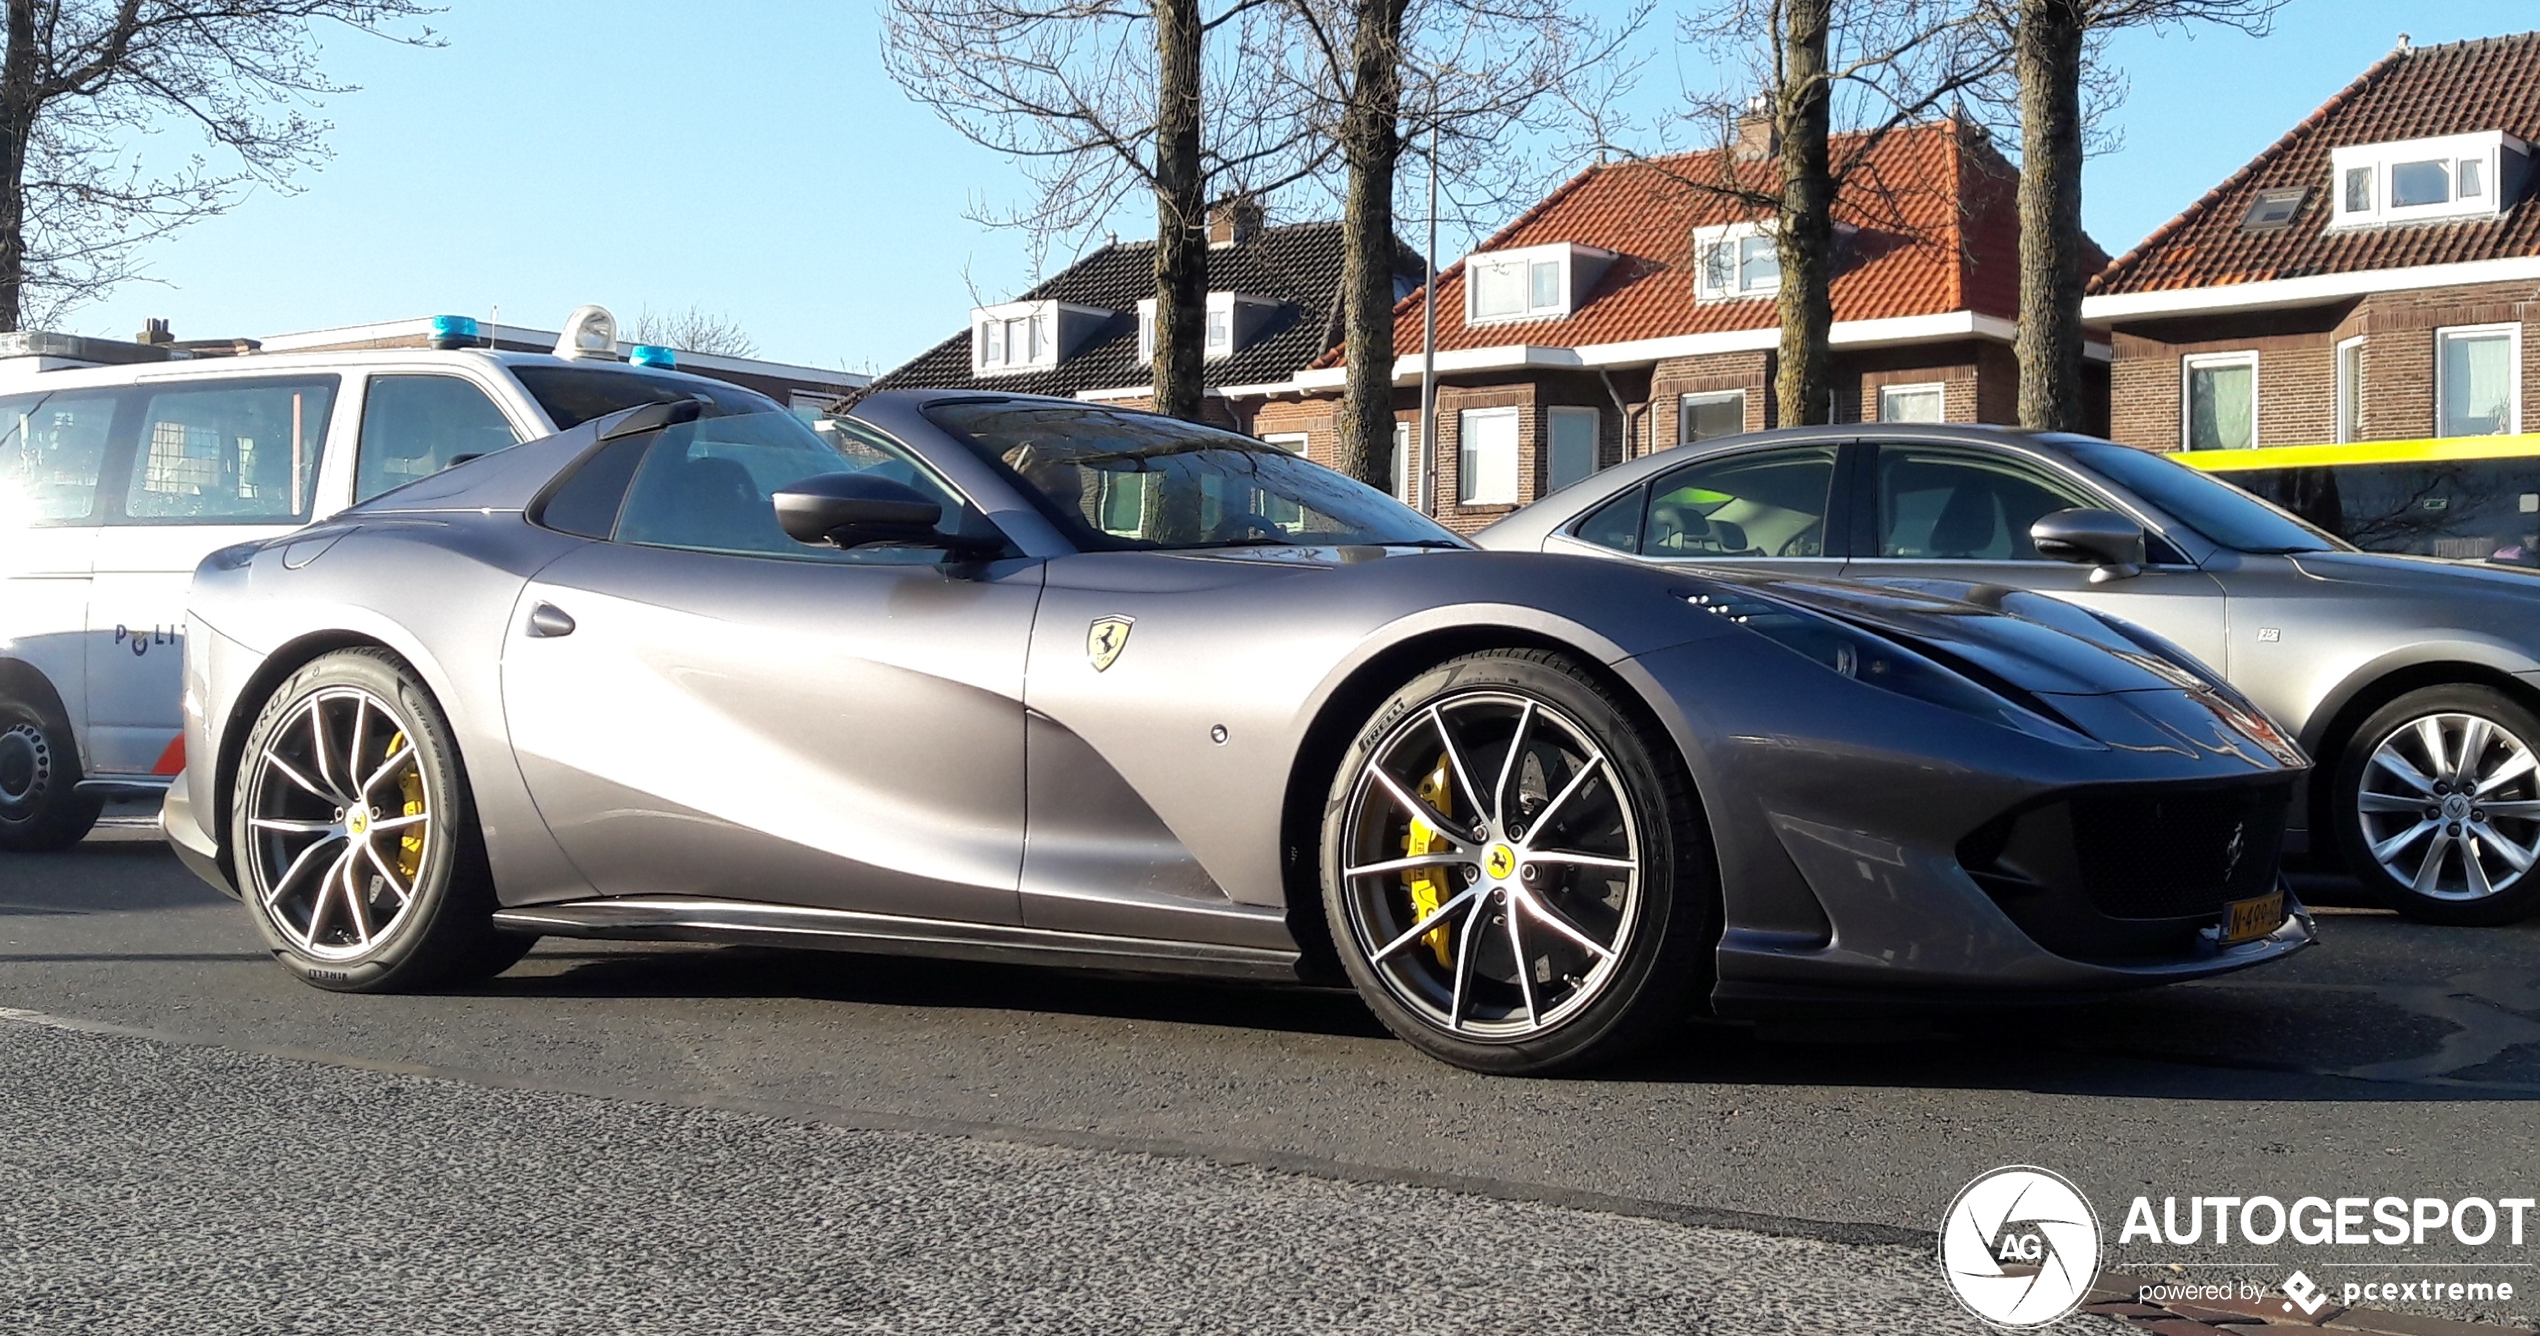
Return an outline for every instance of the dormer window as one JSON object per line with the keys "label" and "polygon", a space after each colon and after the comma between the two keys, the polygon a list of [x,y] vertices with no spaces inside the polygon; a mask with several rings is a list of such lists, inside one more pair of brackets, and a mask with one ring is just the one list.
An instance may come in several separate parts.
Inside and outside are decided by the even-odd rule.
{"label": "dormer window", "polygon": [[[1231,292],[1209,292],[1203,307],[1203,357],[1214,359],[1230,356],[1252,345],[1284,304],[1278,299]],[[1150,362],[1155,355],[1156,300],[1149,298],[1138,302],[1140,362]]]}
{"label": "dormer window", "polygon": [[1721,301],[1775,296],[1781,284],[1776,236],[1762,223],[1745,223],[1697,228],[1693,236],[1696,267],[1697,301]]}
{"label": "dormer window", "polygon": [[1615,253],[1565,242],[1475,255],[1466,260],[1467,323],[1475,325],[1564,318],[1573,312],[1616,257]]}
{"label": "dormer window", "polygon": [[973,308],[973,373],[981,375],[1010,374],[1055,367],[1113,319],[1113,311],[1052,300],[1016,302]]}
{"label": "dormer window", "polygon": [[2513,135],[2492,131],[2333,149],[2332,155],[2333,190],[2336,206],[2332,227],[2347,227],[2413,221],[2495,216],[2511,205],[2520,192],[2528,162],[2528,145]]}

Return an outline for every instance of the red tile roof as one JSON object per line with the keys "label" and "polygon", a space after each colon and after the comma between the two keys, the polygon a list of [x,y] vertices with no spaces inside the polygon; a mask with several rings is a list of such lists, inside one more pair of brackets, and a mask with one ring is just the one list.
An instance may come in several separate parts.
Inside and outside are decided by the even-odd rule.
{"label": "red tile roof", "polygon": [[[2390,52],[2254,159],[2093,278],[2092,294],[2159,291],[2540,254],[2540,210],[2527,195],[2502,217],[2330,230],[2332,148],[2500,129],[2529,141],[2540,136],[2540,32]],[[2310,188],[2299,214],[2282,230],[2243,233],[2240,224],[2260,191],[2299,186]]]}
{"label": "red tile roof", "polygon": [[[1476,249],[1483,253],[1541,244],[1573,243],[1619,252],[1619,257],[1570,317],[1530,322],[1466,326],[1463,263],[1445,269],[1438,279],[1440,350],[1523,344],[1575,347],[1708,332],[1773,328],[1779,323],[1772,300],[1695,301],[1691,237],[1694,228],[1752,220],[1758,211],[1689,184],[1719,178],[1721,154],[1706,152],[1593,167],[1578,175]],[[1838,200],[1838,221],[1858,227],[1831,290],[1834,319],[1851,321],[1971,311],[2011,318],[2018,304],[2016,172],[1975,130],[1940,122],[1897,130],[1881,140]],[[1415,355],[1422,350],[1421,294],[1415,293],[1396,307],[1396,353]],[[1761,184],[1774,169],[1769,160],[1732,164],[1745,181]],[[1342,365],[1342,351],[1334,347],[1316,365]]]}

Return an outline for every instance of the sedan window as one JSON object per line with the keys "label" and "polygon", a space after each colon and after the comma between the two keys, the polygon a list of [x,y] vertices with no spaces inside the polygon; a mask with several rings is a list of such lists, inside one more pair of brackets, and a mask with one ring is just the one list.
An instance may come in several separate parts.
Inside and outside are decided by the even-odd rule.
{"label": "sedan window", "polygon": [[1669,473],[1652,484],[1639,550],[1645,556],[1706,558],[1743,557],[1807,558],[1825,555],[1825,521],[1831,498],[1837,451],[1832,446],[1741,454],[1699,462]]}
{"label": "sedan window", "polygon": [[2101,508],[2103,503],[2037,469],[2007,458],[1940,449],[1887,445],[1879,449],[1877,475],[1880,558],[2043,561],[2029,535],[2030,526],[2045,515],[2070,508]]}
{"label": "sedan window", "polygon": [[2293,553],[2352,549],[2350,545],[2308,524],[2293,515],[2215,477],[2140,449],[2082,437],[2054,437],[2083,467],[2098,472],[2222,546],[2246,553]]}

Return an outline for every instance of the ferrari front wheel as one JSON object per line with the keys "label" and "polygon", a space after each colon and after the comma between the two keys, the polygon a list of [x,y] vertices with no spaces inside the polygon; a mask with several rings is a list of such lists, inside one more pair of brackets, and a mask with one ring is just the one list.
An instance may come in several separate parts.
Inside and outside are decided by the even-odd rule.
{"label": "ferrari front wheel", "polygon": [[233,791],[231,844],[247,909],[277,960],[309,984],[336,991],[385,992],[470,982],[498,973],[523,955],[532,941],[493,930],[494,892],[448,723],[412,672],[385,651],[361,649],[328,653],[300,669],[269,697],[244,746]]}
{"label": "ferrari front wheel", "polygon": [[1669,742],[1577,663],[1552,651],[1506,650],[1462,656],[1423,673],[1387,699],[1353,739],[1328,796],[1322,854],[1326,917],[1343,967],[1370,1007],[1395,1035],[1450,1063],[1485,1072],[1545,1075],[1578,1070],[1624,1057],[1685,1016],[1709,977],[1717,878],[1690,783]]}

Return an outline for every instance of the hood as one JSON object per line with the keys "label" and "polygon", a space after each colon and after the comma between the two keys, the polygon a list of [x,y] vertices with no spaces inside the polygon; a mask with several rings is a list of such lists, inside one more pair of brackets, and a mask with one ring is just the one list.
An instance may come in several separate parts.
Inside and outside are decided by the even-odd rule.
{"label": "hood", "polygon": [[2485,562],[2453,560],[2425,556],[2353,551],[2292,553],[2287,559],[2306,576],[2324,581],[2410,592],[2483,595],[2523,598],[2540,595],[2540,570]]}
{"label": "hood", "polygon": [[1952,660],[2027,691],[2067,696],[2179,689],[2181,670],[2159,661],[2086,612],[2044,596],[2000,587],[1921,581],[1911,585],[1771,576],[1740,576],[1711,571],[1705,578],[1746,587],[1897,640],[1946,662]]}

